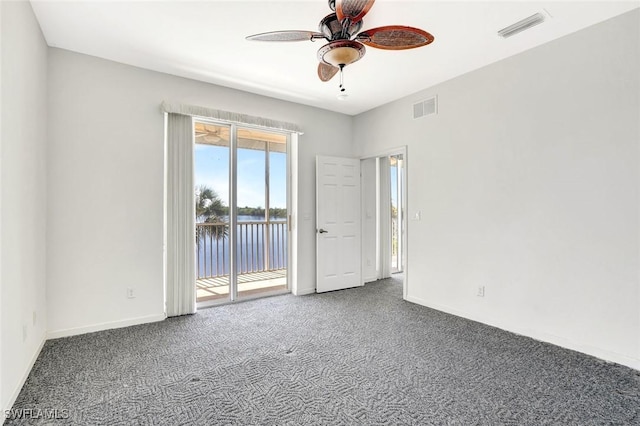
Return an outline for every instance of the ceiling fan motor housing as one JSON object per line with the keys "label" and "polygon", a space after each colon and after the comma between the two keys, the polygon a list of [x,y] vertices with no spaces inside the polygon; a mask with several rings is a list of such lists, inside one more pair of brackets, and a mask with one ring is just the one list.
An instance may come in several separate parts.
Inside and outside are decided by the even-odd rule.
{"label": "ceiling fan motor housing", "polygon": [[346,30],[346,33],[343,33],[343,25],[338,19],[336,14],[334,13],[328,15],[320,21],[319,27],[319,31],[330,41],[342,39],[349,39],[361,29],[363,21],[361,20],[355,23],[350,23]]}

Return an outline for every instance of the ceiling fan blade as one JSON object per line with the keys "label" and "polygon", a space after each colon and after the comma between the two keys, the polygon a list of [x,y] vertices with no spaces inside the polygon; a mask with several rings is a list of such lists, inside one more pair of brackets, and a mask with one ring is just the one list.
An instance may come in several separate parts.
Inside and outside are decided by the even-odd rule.
{"label": "ceiling fan blade", "polygon": [[256,41],[283,42],[308,41],[317,38],[325,38],[325,36],[321,33],[310,31],[286,30],[281,31],[275,31],[251,35],[246,37],[247,40]]}
{"label": "ceiling fan blade", "polygon": [[338,19],[342,22],[343,19],[348,18],[353,23],[358,23],[366,15],[373,5],[375,0],[336,0],[335,9]]}
{"label": "ceiling fan blade", "polygon": [[322,82],[326,82],[330,80],[339,70],[339,68],[329,64],[322,62],[320,62],[318,66],[318,76]]}
{"label": "ceiling fan blade", "polygon": [[434,37],[429,33],[421,29],[405,26],[393,25],[389,26],[379,27],[363,31],[356,36],[356,40],[368,46],[388,50],[401,50],[415,48],[427,45],[434,41]]}

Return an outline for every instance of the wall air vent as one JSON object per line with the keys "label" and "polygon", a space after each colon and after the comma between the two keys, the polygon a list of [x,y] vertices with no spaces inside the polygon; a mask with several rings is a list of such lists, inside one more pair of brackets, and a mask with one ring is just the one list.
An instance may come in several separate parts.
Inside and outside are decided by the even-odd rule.
{"label": "wall air vent", "polygon": [[414,119],[434,114],[437,114],[437,96],[428,99],[414,104],[413,105],[413,117]]}
{"label": "wall air vent", "polygon": [[545,21],[545,16],[541,13],[537,13],[524,19],[509,26],[498,31],[498,35],[503,38],[507,38],[539,24]]}

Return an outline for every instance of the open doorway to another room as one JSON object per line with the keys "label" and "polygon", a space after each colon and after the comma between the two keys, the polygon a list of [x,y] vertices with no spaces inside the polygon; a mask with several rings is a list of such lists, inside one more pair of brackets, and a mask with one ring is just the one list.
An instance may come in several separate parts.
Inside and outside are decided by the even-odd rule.
{"label": "open doorway to another room", "polygon": [[402,149],[391,153],[361,160],[362,190],[362,263],[363,279],[365,283],[390,278],[403,285],[403,294],[406,298],[406,284],[405,280],[406,266],[406,224],[405,220],[406,202],[406,169],[405,165],[406,153]]}

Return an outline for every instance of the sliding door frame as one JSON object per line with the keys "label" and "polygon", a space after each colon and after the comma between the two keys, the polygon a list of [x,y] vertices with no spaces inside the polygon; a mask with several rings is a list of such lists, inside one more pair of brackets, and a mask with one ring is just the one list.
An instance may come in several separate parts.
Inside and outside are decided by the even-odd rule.
{"label": "sliding door frame", "polygon": [[[276,295],[290,293],[292,289],[291,277],[293,267],[292,242],[292,168],[291,149],[292,139],[291,132],[264,127],[194,116],[192,121],[230,128],[229,147],[229,290],[229,298],[227,299],[198,302],[196,308],[203,308],[221,305]],[[253,129],[286,136],[286,193],[287,225],[286,229],[287,235],[287,249],[286,288],[282,290],[273,290],[255,295],[238,297],[238,263],[237,245],[238,237],[237,200],[238,168],[237,164],[238,154],[238,130],[239,129]],[[265,216],[269,217],[268,209],[270,204],[268,199],[270,195],[269,142],[265,140],[265,196]],[[265,238],[270,232],[268,222],[265,226]],[[268,247],[265,245],[265,258],[267,251]]]}

